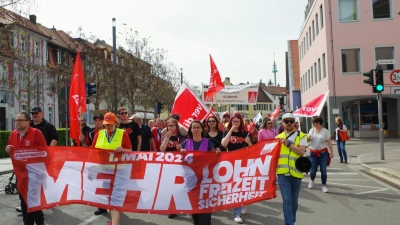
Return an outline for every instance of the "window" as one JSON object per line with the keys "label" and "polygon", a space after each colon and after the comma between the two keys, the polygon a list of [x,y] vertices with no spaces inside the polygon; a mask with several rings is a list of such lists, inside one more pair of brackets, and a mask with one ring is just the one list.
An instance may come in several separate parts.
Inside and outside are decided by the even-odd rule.
{"label": "window", "polygon": [[325,56],[325,52],[322,56],[323,70],[323,78],[327,77],[326,76],[326,65]]}
{"label": "window", "polygon": [[14,46],[14,31],[12,28],[9,33],[8,39],[10,48],[13,48]]}
{"label": "window", "polygon": [[64,66],[69,66],[69,55],[68,54],[64,54],[63,57]]}
{"label": "window", "polygon": [[302,76],[300,81],[301,83],[301,87],[300,85],[301,89],[301,92],[303,92],[303,77]]}
{"label": "window", "polygon": [[309,44],[308,37],[308,31],[306,34],[306,49],[308,52],[308,46],[309,48],[308,42]]}
{"label": "window", "polygon": [[310,74],[310,70],[308,70],[308,75],[307,73],[308,77],[307,75],[308,86],[307,89],[308,89],[312,86],[310,85],[311,83]]}
{"label": "window", "polygon": [[21,105],[21,107],[23,111],[27,111],[27,105]]}
{"label": "window", "polygon": [[314,66],[314,72],[315,80],[315,84],[318,82],[317,77],[318,79],[317,72],[317,66],[315,61]]}
{"label": "window", "polygon": [[391,18],[391,10],[390,6],[391,4],[390,0],[372,0],[373,15],[373,19],[384,19]]}
{"label": "window", "polygon": [[1,65],[0,63],[0,80],[4,81],[7,80],[8,76],[8,68],[7,64],[6,65],[5,63]]}
{"label": "window", "polygon": [[323,12],[323,8],[321,3],[320,10],[320,15],[321,29],[324,27],[324,23]]}
{"label": "window", "polygon": [[319,29],[318,16],[318,12],[315,17],[316,27],[316,36],[320,35],[319,34]]}
{"label": "window", "polygon": [[357,9],[358,8],[357,1],[359,0],[339,0],[339,20],[342,22],[350,21],[354,21],[358,20]]}
{"label": "window", "polygon": [[35,56],[40,56],[40,44],[39,40],[35,40],[35,47],[34,45],[35,51]]}
{"label": "window", "polygon": [[46,54],[45,52],[46,61],[49,61],[49,49],[50,48],[46,47]]}
{"label": "window", "polygon": [[360,49],[343,49],[341,50],[342,62],[342,71],[343,73],[354,72],[360,72]]}
{"label": "window", "polygon": [[312,29],[313,37],[313,41],[315,41],[315,22],[313,19],[312,24]]}
{"label": "window", "polygon": [[53,117],[53,108],[51,107],[48,108],[49,113],[48,116],[49,114],[48,121],[48,122],[54,124]]}
{"label": "window", "polygon": [[20,46],[22,51],[25,51],[26,49],[26,39],[25,35],[21,35],[21,39],[20,42],[21,40]]}
{"label": "window", "polygon": [[21,75],[20,80],[21,85],[22,89],[23,89],[27,88],[28,84],[28,81],[29,77],[27,71],[25,69],[21,69],[23,70],[20,70]]}
{"label": "window", "polygon": [[318,62],[318,78],[320,82],[321,80],[321,61],[319,57]]}
{"label": "window", "polygon": [[[375,57],[376,61],[379,60],[390,59],[394,59],[394,47],[376,47],[375,50]],[[395,66],[394,64],[382,64],[381,66],[382,70],[393,70]]]}
{"label": "window", "polygon": [[303,38],[303,55],[307,54],[306,53],[306,47],[305,44],[306,46],[305,38]]}
{"label": "window", "polygon": [[311,81],[311,86],[315,85],[314,84],[314,80],[313,71],[313,66],[311,66],[311,77],[310,75]]}
{"label": "window", "polygon": [[57,63],[60,64],[62,63],[62,55],[61,51],[57,51]]}
{"label": "window", "polygon": [[311,27],[309,27],[309,45],[310,47],[312,45],[312,41],[311,36],[312,38],[311,31]]}

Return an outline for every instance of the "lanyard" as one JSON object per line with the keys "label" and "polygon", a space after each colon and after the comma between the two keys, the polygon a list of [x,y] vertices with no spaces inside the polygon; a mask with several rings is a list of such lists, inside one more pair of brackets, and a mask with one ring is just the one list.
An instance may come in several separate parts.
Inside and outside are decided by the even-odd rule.
{"label": "lanyard", "polygon": [[112,135],[110,136],[112,137],[109,136],[107,131],[105,129],[104,131],[106,136],[108,140],[108,143],[112,143],[110,142],[112,141],[114,136],[116,132],[116,129],[115,129]]}

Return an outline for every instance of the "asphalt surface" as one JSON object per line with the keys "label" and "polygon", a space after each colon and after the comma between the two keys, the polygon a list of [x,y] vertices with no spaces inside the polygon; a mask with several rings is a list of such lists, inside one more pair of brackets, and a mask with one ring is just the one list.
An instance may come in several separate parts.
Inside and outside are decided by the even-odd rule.
{"label": "asphalt surface", "polygon": [[[308,175],[303,179],[299,202],[296,224],[305,225],[339,224],[344,225],[350,224],[395,225],[399,224],[400,191],[396,185],[397,180],[389,182],[376,175],[360,164],[360,156],[376,151],[376,140],[369,140],[365,141],[355,141],[346,145],[349,157],[349,164],[339,163],[336,146],[334,146],[335,157],[328,169],[328,184],[329,192],[324,194],[321,190],[320,175],[318,173],[313,189],[308,189],[307,186],[310,179]],[[93,215],[95,208],[82,205],[69,205],[45,210],[46,225],[108,225],[110,221],[109,213],[98,216]],[[278,187],[277,192],[277,198],[248,206],[247,214],[242,216],[245,224],[253,225],[274,224],[283,224],[282,201]],[[193,224],[190,215],[180,215],[174,219],[168,219],[166,215],[159,215],[124,213],[121,219],[120,225],[130,224],[141,225],[147,224],[152,225],[186,225]],[[18,194],[6,195],[3,190],[11,174],[0,176],[0,216],[0,224],[23,224],[21,215],[14,210],[19,204]],[[236,224],[232,219],[232,213],[228,211],[222,211],[213,214],[212,225]],[[396,144],[391,144],[384,151],[393,151],[398,148]],[[397,143],[396,139],[388,143]]]}

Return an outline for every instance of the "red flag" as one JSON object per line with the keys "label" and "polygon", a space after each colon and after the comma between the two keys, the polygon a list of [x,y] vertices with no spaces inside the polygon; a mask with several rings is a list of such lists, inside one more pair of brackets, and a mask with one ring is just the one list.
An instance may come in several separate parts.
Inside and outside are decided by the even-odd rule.
{"label": "red flag", "polygon": [[208,108],[193,92],[184,81],[182,85],[176,96],[174,103],[171,113],[174,114],[180,114],[180,118],[179,123],[183,126],[187,128],[189,127],[191,123],[194,119],[202,121],[208,116],[210,110]]}
{"label": "red flag", "polygon": [[210,54],[210,60],[211,68],[210,79],[208,89],[208,96],[211,98],[217,93],[225,87],[221,79],[220,73],[219,72]]}
{"label": "red flag", "polygon": [[308,117],[319,116],[325,103],[327,96],[328,98],[329,91],[325,92],[326,93],[321,94],[312,100],[295,111],[292,114],[298,117]]}
{"label": "red flag", "polygon": [[273,113],[270,114],[270,118],[272,121],[272,118],[277,117],[278,117],[278,114],[279,116],[281,106],[277,106],[279,107],[275,109]]}
{"label": "red flag", "polygon": [[70,87],[69,104],[70,112],[69,110],[70,122],[70,138],[74,138],[80,146],[79,137],[81,131],[80,126],[80,115],[86,111],[86,88],[83,69],[80,56],[80,52],[78,52],[77,57],[75,61],[74,69],[72,75]]}

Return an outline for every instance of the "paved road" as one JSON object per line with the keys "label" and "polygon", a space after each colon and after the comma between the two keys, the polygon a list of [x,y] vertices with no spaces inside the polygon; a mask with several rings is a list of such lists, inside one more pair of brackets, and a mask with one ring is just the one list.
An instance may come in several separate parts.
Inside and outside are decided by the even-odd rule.
{"label": "paved road", "polygon": [[[337,155],[328,169],[328,183],[329,193],[322,193],[320,180],[318,175],[313,189],[308,189],[309,176],[307,174],[303,181],[299,202],[300,204],[297,217],[297,225],[318,225],[322,224],[333,225],[341,224],[390,225],[398,225],[400,198],[400,190],[378,180],[366,173],[365,168],[360,166],[356,156],[377,150],[378,143],[374,139],[365,141],[355,141],[347,145],[349,160],[349,164],[340,164]],[[69,205],[45,210],[46,224],[51,225],[109,225],[110,218],[108,214],[100,216],[93,216],[94,208],[82,205]],[[242,217],[247,225],[283,224],[282,202],[278,188],[277,192],[278,198],[271,200],[254,204],[248,207],[248,213]],[[169,219],[164,215],[153,215],[128,213],[122,215],[121,225],[129,224],[142,225],[146,224],[153,225],[187,225],[192,224],[191,219],[188,215],[182,215],[175,219]],[[22,224],[22,217],[13,208],[19,204],[18,195],[6,195],[2,190],[0,196],[0,224],[7,224],[16,225]],[[213,225],[235,224],[232,220],[232,215],[230,211],[224,211],[213,214]],[[0,176],[0,188],[3,190],[10,174]],[[389,145],[386,150],[398,148],[398,140],[388,140]]]}
{"label": "paved road", "polygon": [[[321,186],[318,176],[313,189],[306,188],[310,177],[304,177],[299,203],[298,224],[316,225],[325,224],[398,224],[398,207],[400,203],[400,191],[377,180],[361,172],[363,168],[357,165],[349,164],[341,164],[335,159],[329,169],[328,180],[329,193],[322,193]],[[70,205],[46,210],[45,209],[46,225],[91,225],[108,224],[110,220],[109,215],[97,216],[93,215],[94,208],[82,205]],[[248,207],[248,213],[243,216],[245,223],[251,225],[274,224],[283,224],[282,207],[280,193],[278,188],[278,198],[268,201],[257,203]],[[146,224],[153,225],[185,225],[192,224],[189,215],[182,215],[175,219],[169,219],[164,215],[153,215],[128,213],[122,215],[121,225],[128,224],[142,225]],[[0,195],[0,224],[22,224],[22,217],[13,208],[19,204],[18,195],[6,195],[3,191]],[[235,224],[231,219],[232,214],[228,211],[213,213],[213,225]]]}

